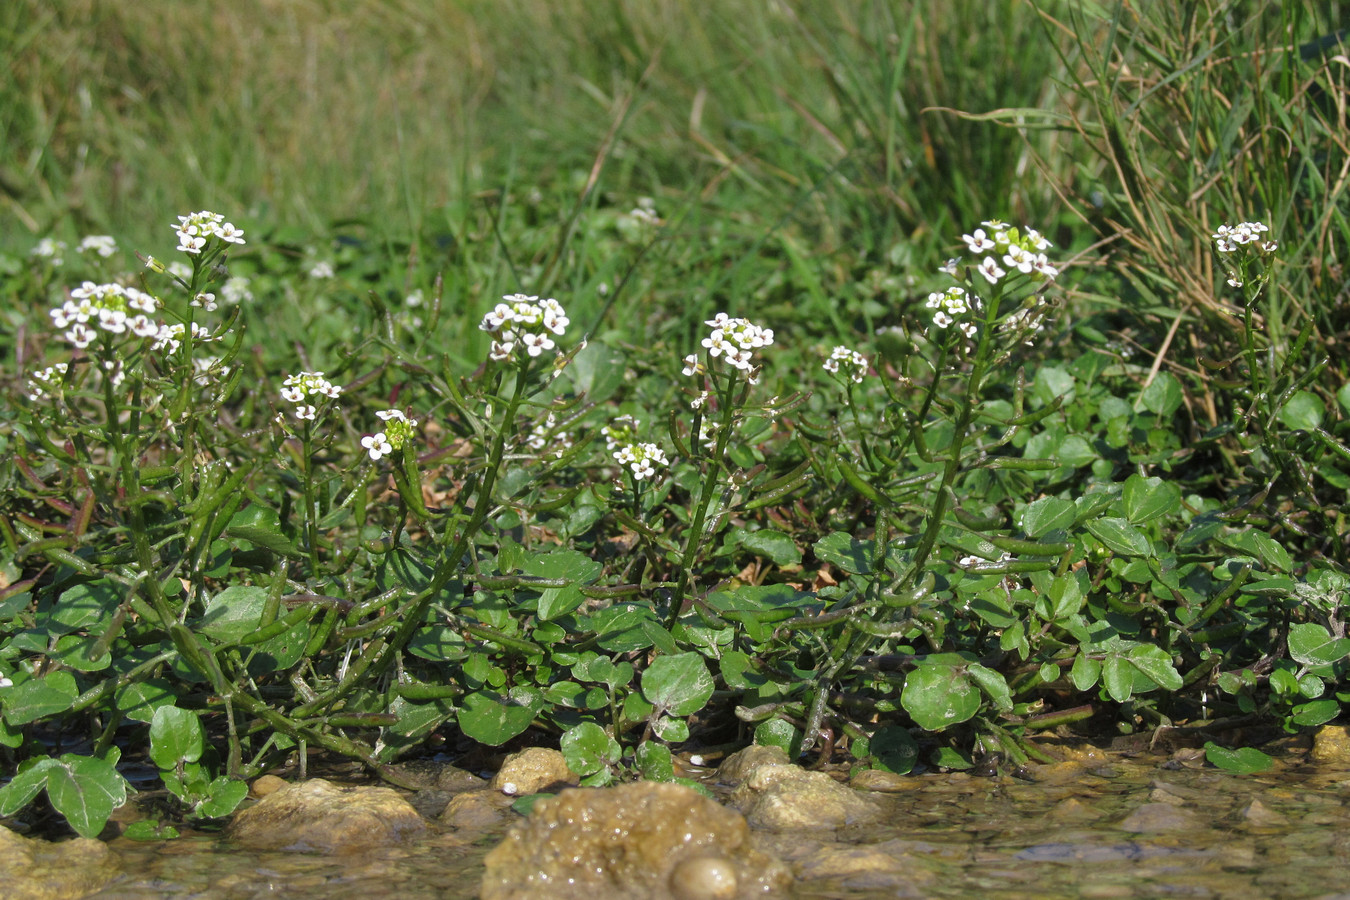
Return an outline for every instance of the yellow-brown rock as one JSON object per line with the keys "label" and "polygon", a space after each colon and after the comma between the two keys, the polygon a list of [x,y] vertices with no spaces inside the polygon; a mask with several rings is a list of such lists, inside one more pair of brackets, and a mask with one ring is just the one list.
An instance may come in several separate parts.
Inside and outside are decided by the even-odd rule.
{"label": "yellow-brown rock", "polygon": [[527,819],[513,827],[502,842],[487,855],[481,900],[631,900],[724,900],[781,895],[791,878],[784,865],[750,847],[746,819],[687,786],[663,783],[638,783],[598,789],[569,789],[538,802]]}

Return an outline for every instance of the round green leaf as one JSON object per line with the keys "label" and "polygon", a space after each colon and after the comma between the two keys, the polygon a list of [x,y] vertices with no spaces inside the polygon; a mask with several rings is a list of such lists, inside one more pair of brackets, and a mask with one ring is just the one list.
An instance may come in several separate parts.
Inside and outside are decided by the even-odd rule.
{"label": "round green leaf", "polygon": [[114,613],[120,604],[123,591],[116,583],[108,579],[99,580],[77,585],[63,592],[57,600],[37,617],[36,625],[54,634],[67,634],[78,631],[99,632],[110,624]]}
{"label": "round green leaf", "polygon": [[1324,404],[1318,396],[1307,391],[1300,390],[1295,393],[1280,410],[1279,417],[1282,423],[1290,429],[1312,431],[1321,427],[1325,412]]}
{"label": "round green leaf", "polygon": [[955,665],[939,663],[922,664],[907,675],[901,697],[901,704],[919,726],[930,731],[936,731],[969,720],[978,712],[980,704],[979,692],[966,673]]}
{"label": "round green leaf", "polygon": [[1124,519],[1113,517],[1104,517],[1087,523],[1086,527],[1088,531],[1114,553],[1126,556],[1148,556],[1152,554],[1151,544],[1144,533]]}
{"label": "round green leaf", "polygon": [[12,725],[23,725],[45,717],[64,713],[69,710],[79,692],[74,677],[69,671],[59,670],[50,672],[41,678],[32,678],[4,690],[2,702],[5,720]]}
{"label": "round green leaf", "polygon": [[111,762],[95,757],[84,757],[67,754],[47,774],[47,795],[52,805],[81,837],[94,838],[101,832],[112,812],[126,801],[127,783]]}
{"label": "round green leaf", "polygon": [[150,730],[150,756],[159,768],[166,770],[174,770],[180,761],[191,763],[199,760],[204,749],[204,730],[196,712],[171,706],[160,706],[152,716]]}
{"label": "round green leaf", "polygon": [[919,748],[917,743],[906,729],[895,726],[887,726],[876,730],[869,742],[869,750],[873,760],[873,768],[898,774],[906,774],[911,771],[918,758]]}
{"label": "round green leaf", "polygon": [[152,722],[154,713],[160,707],[172,705],[176,698],[170,682],[165,679],[150,679],[143,682],[136,682],[125,686],[117,691],[116,696],[117,709],[128,719],[146,723]]}
{"label": "round green leaf", "polygon": [[1135,410],[1146,409],[1160,416],[1169,416],[1179,408],[1183,399],[1182,390],[1179,380],[1169,373],[1163,372],[1158,374],[1150,384],[1141,391],[1135,406]]}
{"label": "round green leaf", "polygon": [[711,697],[714,689],[714,681],[702,657],[693,651],[679,654],[659,657],[643,672],[641,684],[642,694],[659,710],[664,710],[675,716],[688,716],[702,709]]}
{"label": "round green leaf", "polygon": [[1288,647],[1291,658],[1303,665],[1311,666],[1330,665],[1350,655],[1350,638],[1334,639],[1324,626],[1316,623],[1303,623],[1289,626]]}
{"label": "round green leaf", "polygon": [[768,529],[744,533],[739,543],[748,550],[769,559],[779,566],[800,564],[802,557],[801,551],[791,536],[783,532]]}
{"label": "round green leaf", "polygon": [[596,723],[584,722],[568,730],[561,738],[560,748],[569,769],[580,776],[587,776],[608,768],[618,762],[622,752],[619,744]]}
{"label": "round green leaf", "polygon": [[635,758],[639,771],[645,780],[666,782],[674,780],[673,758],[670,749],[666,746],[653,741],[644,741],[638,747],[635,753]]}
{"label": "round green leaf", "polygon": [[515,698],[505,697],[495,692],[480,691],[465,695],[457,716],[457,721],[461,731],[473,740],[492,746],[497,746],[522,733],[529,728],[539,709],[526,698]]}
{"label": "round green leaf", "polygon": [[268,592],[262,587],[235,585],[226,588],[210,600],[202,617],[194,629],[224,643],[236,642],[259,628]]}

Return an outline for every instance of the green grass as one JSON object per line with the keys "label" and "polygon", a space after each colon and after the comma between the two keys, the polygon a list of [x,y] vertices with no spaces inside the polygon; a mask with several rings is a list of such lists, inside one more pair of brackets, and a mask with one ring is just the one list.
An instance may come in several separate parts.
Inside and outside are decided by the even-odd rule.
{"label": "green grass", "polygon": [[[1350,645],[1341,636],[1350,562],[1339,499],[1350,486],[1350,393],[1343,356],[1347,153],[1333,26],[1342,10],[1215,4],[1098,7],[1075,3],[526,3],[234,4],[202,14],[177,3],[3,6],[0,138],[12,149],[0,170],[5,378],[13,422],[0,426],[0,678],[0,748],[28,769],[0,792],[3,815],[65,779],[106,800],[122,791],[116,746],[149,753],[189,818],[217,817],[240,801],[237,781],[288,759],[302,742],[381,767],[439,730],[479,743],[556,738],[591,784],[636,774],[668,779],[671,747],[762,742],[809,750],[828,725],[858,766],[967,766],[979,754],[1038,759],[1038,734],[1071,725],[1092,736],[1185,723],[1257,720],[1294,731],[1341,715]],[[208,324],[222,340],[166,352],[108,336],[75,355],[45,314],[85,278],[105,283],[128,271],[175,315]],[[1043,231],[1063,272],[1055,282],[956,276],[983,304],[957,316],[974,337],[939,328],[925,298],[954,284],[937,266],[967,252],[960,236],[992,217]],[[556,379],[552,354],[492,364],[481,319],[502,296],[557,296],[571,318]],[[699,381],[679,371],[722,311],[774,329],[757,386],[707,354]],[[173,250],[175,216],[211,208],[246,230],[247,242],[190,258]],[[599,443],[623,414],[671,460],[652,480],[635,480]],[[308,426],[281,397],[283,377],[320,370],[345,390]],[[1279,252],[1219,255],[1210,236],[1218,224],[1268,222]],[[406,447],[371,461],[364,448],[390,407],[420,420]],[[186,304],[200,290],[223,292],[223,262],[254,296],[210,314]],[[868,355],[860,384],[830,378],[820,364],[840,343]],[[48,756],[37,729],[88,736],[97,760]],[[48,799],[83,834],[102,826],[95,813],[59,791]],[[90,233],[115,234],[123,249],[106,262],[73,248]],[[183,284],[141,266],[133,253],[194,263]],[[30,401],[35,372],[70,359],[70,374]],[[28,254],[42,236],[70,244],[61,267]],[[103,376],[93,359],[125,366],[126,383]],[[207,728],[228,751],[199,759]],[[1243,259],[1244,287],[1226,284],[1231,261]],[[649,197],[662,222],[633,215]]]}

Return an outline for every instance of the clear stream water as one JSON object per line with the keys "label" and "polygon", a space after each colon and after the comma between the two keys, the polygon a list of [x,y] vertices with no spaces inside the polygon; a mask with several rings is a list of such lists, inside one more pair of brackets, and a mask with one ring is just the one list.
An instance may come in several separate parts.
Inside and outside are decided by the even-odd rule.
{"label": "clear stream water", "polygon": [[[933,773],[896,780],[892,793],[871,793],[887,812],[884,824],[792,835],[756,834],[757,845],[789,862],[798,876],[794,898],[1090,898],[1145,897],[1350,899],[1350,771],[1302,765],[1296,756],[1266,774],[1233,776],[1202,765],[1194,753],[1174,757],[1091,754],[1074,762],[1031,768],[1028,779]],[[153,845],[116,838],[110,845],[122,859],[123,877],[91,897],[101,900],[297,898],[439,900],[476,897],[485,853],[495,844],[509,820],[500,829],[468,836],[442,832],[409,846],[344,857],[237,851],[219,837],[197,834]]]}

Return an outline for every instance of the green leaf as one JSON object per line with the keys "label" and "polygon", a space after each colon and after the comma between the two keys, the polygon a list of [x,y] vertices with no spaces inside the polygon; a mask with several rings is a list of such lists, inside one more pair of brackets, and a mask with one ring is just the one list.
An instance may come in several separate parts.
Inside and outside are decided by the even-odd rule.
{"label": "green leaf", "polygon": [[46,787],[48,771],[59,764],[56,759],[42,758],[20,770],[7,784],[0,788],[0,816],[12,816],[31,802]]}
{"label": "green leaf", "polygon": [[195,630],[223,643],[235,643],[259,628],[267,598],[267,589],[255,586],[234,585],[226,588],[210,600],[203,615],[195,625]]}
{"label": "green leaf", "polygon": [[1224,748],[1212,742],[1208,742],[1204,745],[1207,761],[1219,768],[1237,774],[1249,774],[1267,771],[1275,765],[1273,759],[1257,749],[1248,747],[1235,750]]}
{"label": "green leaf", "polygon": [[172,705],[176,698],[171,683],[165,679],[149,679],[145,681],[129,684],[118,690],[115,696],[118,710],[128,719],[146,723],[152,722],[155,711],[160,707]]}
{"label": "green leaf", "polygon": [[12,725],[22,725],[50,716],[62,714],[68,711],[79,693],[74,676],[69,671],[57,670],[48,673],[40,678],[32,678],[5,690],[3,694],[4,719]]}
{"label": "green leaf", "polygon": [[1069,673],[1071,681],[1077,690],[1085,692],[1091,689],[1097,682],[1101,675],[1102,667],[1100,661],[1090,658],[1081,650],[1076,656]]}
{"label": "green leaf", "polygon": [[779,566],[784,566],[800,564],[802,557],[801,551],[791,536],[786,533],[769,529],[763,529],[756,531],[743,533],[738,544],[758,555],[769,559]]}
{"label": "green leaf", "polygon": [[199,760],[205,747],[205,734],[197,713],[172,706],[161,706],[153,713],[150,729],[150,756],[161,770],[175,770],[180,762],[194,763]]}
{"label": "green leaf", "polygon": [[466,643],[461,633],[451,626],[445,625],[423,627],[415,632],[408,645],[409,652],[418,657],[434,662],[450,662],[462,660],[467,654]]}
{"label": "green leaf", "polygon": [[197,804],[194,812],[196,818],[223,818],[234,812],[247,796],[249,787],[245,782],[222,775],[213,780],[208,787],[209,798]]}
{"label": "green leaf", "polygon": [[978,712],[980,705],[979,691],[962,668],[952,664],[925,662],[906,675],[900,703],[919,726],[927,731],[936,731],[969,720]]}
{"label": "green leaf", "polygon": [[1136,525],[1167,514],[1180,511],[1181,491],[1176,485],[1157,476],[1146,478],[1136,473],[1131,475],[1124,484],[1122,492],[1121,502],[1125,517],[1129,522]]}
{"label": "green leaf", "polygon": [[174,826],[147,819],[128,824],[122,833],[123,837],[131,840],[143,842],[170,840],[180,836],[180,832]]}
{"label": "green leaf", "polygon": [[522,697],[511,698],[491,691],[480,691],[465,695],[457,716],[457,720],[460,730],[471,739],[490,746],[497,746],[528,730],[540,708]]}
{"label": "green leaf", "polygon": [[1118,654],[1110,654],[1102,665],[1102,682],[1109,696],[1117,702],[1125,702],[1132,697],[1134,689],[1134,669],[1129,664],[1124,657]]}
{"label": "green leaf", "polygon": [[47,654],[50,658],[73,670],[84,672],[100,671],[110,666],[112,662],[112,655],[106,647],[98,657],[93,657],[94,651],[98,649],[99,638],[94,636],[76,635],[65,635],[58,639],[56,646]]}
{"label": "green leaf", "polygon": [[1169,654],[1160,647],[1150,644],[1145,644],[1130,648],[1125,658],[1133,666],[1141,672],[1156,685],[1167,690],[1176,691],[1182,687],[1183,681],[1182,677],[1177,671]]}
{"label": "green leaf", "polygon": [[813,548],[815,555],[820,559],[833,565],[849,574],[869,574],[872,570],[872,563],[875,552],[875,544],[871,541],[861,541],[844,532],[835,532],[817,541]]}
{"label": "green leaf", "polygon": [[1052,531],[1068,529],[1073,523],[1076,516],[1076,507],[1073,501],[1057,497],[1045,497],[1028,504],[1022,512],[1021,527],[1027,537],[1034,540]]}
{"label": "green leaf", "polygon": [[693,651],[669,656],[658,657],[643,673],[641,683],[642,694],[659,710],[666,710],[672,715],[681,717],[691,715],[703,708],[711,697],[714,689],[714,680],[701,656]]}
{"label": "green leaf", "polygon": [[112,812],[126,801],[127,782],[117,771],[114,765],[103,759],[65,754],[47,774],[47,795],[52,805],[81,837],[94,838],[101,832]]}
{"label": "green leaf", "polygon": [[1180,407],[1183,397],[1180,381],[1169,373],[1163,372],[1158,374],[1150,384],[1140,392],[1134,407],[1136,411],[1146,409],[1159,416],[1170,416]]}
{"label": "green leaf", "polygon": [[768,746],[776,746],[785,751],[790,759],[795,759],[799,755],[802,736],[801,731],[785,719],[774,717],[759,723],[756,727],[754,734],[754,744]]}
{"label": "green leaf", "polygon": [[1350,656],[1350,638],[1334,639],[1324,626],[1314,623],[1304,623],[1289,626],[1288,647],[1290,656],[1299,663],[1306,666],[1329,665]]}
{"label": "green leaf", "polygon": [[644,779],[650,781],[669,782],[675,779],[672,754],[668,746],[653,741],[644,741],[636,748],[635,759],[639,771]]}
{"label": "green leaf", "polygon": [[662,715],[651,722],[653,732],[658,738],[669,743],[680,743],[688,740],[691,735],[687,719]]}
{"label": "green leaf", "polygon": [[619,744],[594,722],[583,722],[564,733],[560,742],[560,749],[570,770],[581,776],[587,776],[606,769],[618,762],[622,754]]}
{"label": "green leaf", "polygon": [[965,667],[971,679],[994,703],[997,708],[1004,711],[1012,710],[1013,705],[1009,688],[1002,674],[977,663],[972,663]]}
{"label": "green leaf", "polygon": [[1126,556],[1152,556],[1152,546],[1144,533],[1124,519],[1113,517],[1103,517],[1086,523],[1087,530],[1112,552]]}
{"label": "green leaf", "polygon": [[1310,392],[1301,390],[1294,393],[1279,412],[1280,421],[1288,428],[1296,430],[1313,431],[1321,427],[1325,413],[1325,408],[1321,398]]}
{"label": "green leaf", "polygon": [[1310,727],[1325,724],[1338,716],[1341,708],[1340,701],[1328,698],[1316,700],[1294,707],[1291,721],[1297,726]]}
{"label": "green leaf", "polygon": [[896,726],[886,726],[877,730],[872,736],[869,742],[869,749],[873,762],[873,768],[898,774],[906,774],[911,771],[919,756],[919,747],[907,729]]}
{"label": "green leaf", "polygon": [[121,603],[123,588],[107,578],[77,585],[63,592],[57,600],[35,618],[35,625],[54,634],[68,634],[79,631],[100,632],[109,625],[115,612]]}
{"label": "green leaf", "polygon": [[244,540],[285,557],[298,557],[302,555],[294,543],[282,533],[279,516],[274,510],[257,504],[253,504],[235,513],[224,532],[225,537]]}
{"label": "green leaf", "polygon": [[598,634],[598,646],[603,649],[615,653],[646,649],[653,645],[653,639],[645,626],[649,624],[661,629],[661,624],[650,607],[627,604],[620,604],[592,613],[587,619],[587,626]]}

